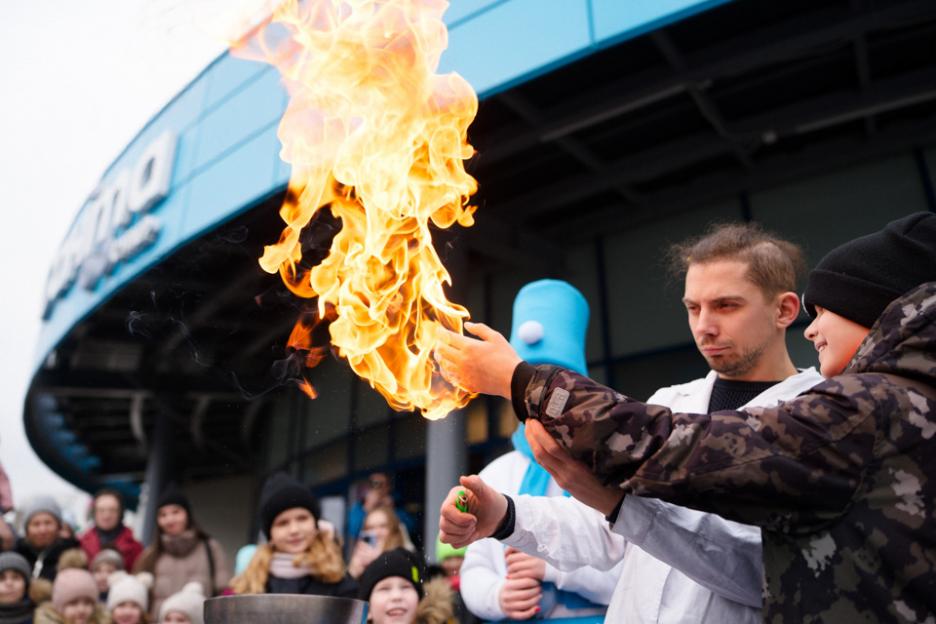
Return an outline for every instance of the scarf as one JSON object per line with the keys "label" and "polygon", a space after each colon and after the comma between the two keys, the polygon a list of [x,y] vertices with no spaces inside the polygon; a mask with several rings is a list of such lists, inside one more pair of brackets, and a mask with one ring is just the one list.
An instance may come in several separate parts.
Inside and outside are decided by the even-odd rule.
{"label": "scarf", "polygon": [[282,553],[274,553],[271,562],[269,572],[272,576],[283,579],[295,579],[313,575],[309,567],[295,564],[297,556],[292,554]]}
{"label": "scarf", "polygon": [[194,530],[189,529],[177,536],[171,536],[164,534],[160,535],[163,551],[173,557],[182,558],[187,556],[200,544],[201,540]]}
{"label": "scarf", "polygon": [[99,539],[99,543],[102,547],[108,545],[113,545],[120,536],[124,530],[124,525],[120,522],[116,527],[108,531],[104,531],[98,527],[93,528],[97,534]]}
{"label": "scarf", "polygon": [[35,610],[35,606],[28,598],[24,598],[23,600],[17,603],[8,605],[0,605],[0,624],[16,624],[31,621]]}

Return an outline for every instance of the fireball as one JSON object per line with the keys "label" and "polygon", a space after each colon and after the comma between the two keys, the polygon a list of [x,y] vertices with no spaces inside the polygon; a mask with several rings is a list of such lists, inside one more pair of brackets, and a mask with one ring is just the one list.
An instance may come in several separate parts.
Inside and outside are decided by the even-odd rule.
{"label": "fireball", "polygon": [[[267,246],[259,262],[264,271],[279,273],[294,295],[315,301],[316,319],[300,318],[289,339],[292,348],[309,352],[304,364],[311,368],[324,356],[326,345],[314,344],[312,333],[317,323],[327,320],[330,345],[398,411],[420,410],[426,418],[437,419],[466,404],[472,396],[442,379],[430,356],[437,343],[439,325],[460,333],[469,311],[448,299],[443,288],[452,281],[433,244],[433,231],[472,224],[475,207],[468,203],[478,184],[465,170],[465,161],[474,154],[466,132],[477,111],[477,98],[471,86],[457,73],[436,74],[440,57],[447,44],[447,30],[441,18],[448,3],[443,0],[291,0],[281,5],[266,22],[234,45],[234,53],[274,64],[283,79],[291,98],[278,128],[282,158],[293,166],[289,187],[279,215],[286,224],[277,243]],[[325,209],[342,222],[325,259],[310,268],[304,265],[301,238],[304,228],[315,227],[314,217]],[[302,389],[314,399],[315,391],[306,380]]]}

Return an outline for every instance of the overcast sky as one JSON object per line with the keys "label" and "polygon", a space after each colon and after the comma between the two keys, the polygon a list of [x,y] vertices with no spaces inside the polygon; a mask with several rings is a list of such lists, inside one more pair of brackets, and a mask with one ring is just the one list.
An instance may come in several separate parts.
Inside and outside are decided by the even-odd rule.
{"label": "overcast sky", "polygon": [[108,165],[149,119],[225,47],[225,37],[269,5],[268,0],[34,0],[6,3],[0,26],[0,63],[3,86],[0,102],[0,182],[3,224],[0,228],[0,281],[4,286],[0,338],[0,459],[11,477],[16,502],[40,492],[54,494],[76,506],[76,491],[46,468],[30,449],[22,427],[22,408],[40,325],[40,298],[50,261],[76,213]]}

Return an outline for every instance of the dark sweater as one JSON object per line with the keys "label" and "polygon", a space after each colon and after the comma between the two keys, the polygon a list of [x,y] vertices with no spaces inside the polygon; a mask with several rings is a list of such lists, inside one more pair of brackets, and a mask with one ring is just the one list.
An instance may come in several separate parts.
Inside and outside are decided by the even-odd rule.
{"label": "dark sweater", "polygon": [[[67,550],[81,547],[76,539],[58,539],[46,549],[41,551],[37,550],[24,538],[20,538],[17,542],[14,550],[26,558],[33,570],[33,577],[37,576],[54,582],[57,569],[58,561],[62,553]],[[38,560],[41,560],[41,565],[37,566]]]}
{"label": "dark sweater", "polygon": [[294,579],[287,579],[269,575],[266,586],[266,592],[276,594],[295,594],[328,596],[352,598],[357,598],[358,584],[350,575],[346,574],[344,578],[337,583],[326,583],[313,576],[305,576]]}

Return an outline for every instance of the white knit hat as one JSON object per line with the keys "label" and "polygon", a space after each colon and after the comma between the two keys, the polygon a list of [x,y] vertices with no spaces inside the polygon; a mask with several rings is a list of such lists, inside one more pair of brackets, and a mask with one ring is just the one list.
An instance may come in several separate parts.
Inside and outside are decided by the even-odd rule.
{"label": "white knit hat", "polygon": [[140,606],[143,612],[148,612],[149,606],[148,593],[153,584],[153,575],[147,572],[140,573],[136,575],[130,575],[120,570],[110,575],[108,579],[109,589],[107,600],[107,611],[113,611],[115,607],[124,602],[132,602]]}
{"label": "white knit hat", "polygon": [[159,613],[159,619],[161,623],[164,620],[166,615],[171,612],[180,612],[187,615],[192,624],[204,624],[203,605],[206,599],[201,583],[197,582],[190,582],[184,586],[180,592],[172,595],[162,603]]}

